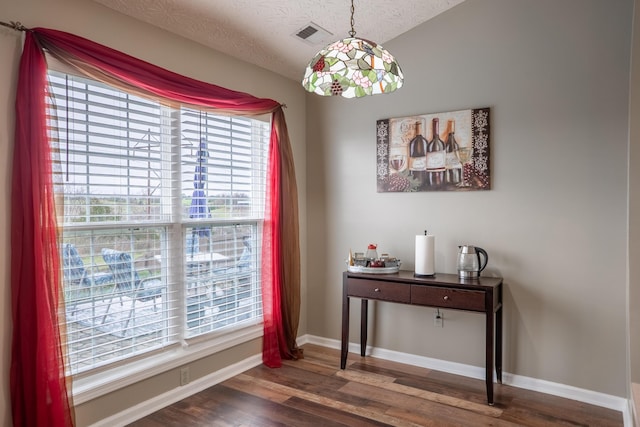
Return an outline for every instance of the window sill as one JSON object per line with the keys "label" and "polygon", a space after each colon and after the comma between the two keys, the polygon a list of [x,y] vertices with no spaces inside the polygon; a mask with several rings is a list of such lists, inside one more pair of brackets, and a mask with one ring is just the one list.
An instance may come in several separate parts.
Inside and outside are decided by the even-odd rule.
{"label": "window sill", "polygon": [[196,342],[185,343],[183,347],[178,346],[170,350],[111,368],[97,373],[89,374],[73,380],[73,401],[76,406],[154,376],[191,362],[263,336],[263,323],[256,323],[206,340],[200,340]]}

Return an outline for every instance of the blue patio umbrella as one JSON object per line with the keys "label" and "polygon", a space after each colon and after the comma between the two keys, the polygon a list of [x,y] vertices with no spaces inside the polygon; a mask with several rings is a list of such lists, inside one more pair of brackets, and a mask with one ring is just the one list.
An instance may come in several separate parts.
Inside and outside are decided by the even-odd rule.
{"label": "blue patio umbrella", "polygon": [[[207,176],[207,157],[209,157],[206,140],[202,137],[199,148],[196,154],[197,158],[197,164],[195,168],[194,179],[194,190],[192,196],[191,204],[189,210],[189,218],[209,218],[211,217],[207,203],[207,197],[204,189]],[[210,229],[206,227],[194,228],[192,232],[191,246],[191,253],[193,253],[197,242],[197,237],[210,237]]]}

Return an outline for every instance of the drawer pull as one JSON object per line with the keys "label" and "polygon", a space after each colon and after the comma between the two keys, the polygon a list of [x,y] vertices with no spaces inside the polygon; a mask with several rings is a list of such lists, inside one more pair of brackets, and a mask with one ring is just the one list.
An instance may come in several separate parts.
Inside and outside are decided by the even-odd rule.
{"label": "drawer pull", "polygon": [[450,300],[449,299],[449,296],[447,295],[446,295],[442,298],[446,301]]}
{"label": "drawer pull", "polygon": [[380,292],[380,288],[376,288],[375,287],[374,292]]}

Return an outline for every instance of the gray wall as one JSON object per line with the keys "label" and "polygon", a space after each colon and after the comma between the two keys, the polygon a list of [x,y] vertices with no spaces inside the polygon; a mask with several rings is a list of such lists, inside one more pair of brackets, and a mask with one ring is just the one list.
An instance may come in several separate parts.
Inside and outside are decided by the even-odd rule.
{"label": "gray wall", "polygon": [[[6,31],[0,30],[0,54],[8,60],[0,61],[0,185],[0,235],[0,288],[0,303],[3,307],[0,311],[0,365],[3,379],[0,389],[0,425],[11,426],[10,409],[9,376],[11,332],[11,318],[10,303],[11,299],[10,284],[10,261],[9,252],[10,216],[9,203],[11,183],[10,176],[11,176],[10,157],[12,153],[12,144],[8,142],[13,140],[13,125],[9,126],[9,123],[13,123],[13,107],[15,99],[15,85],[17,81],[17,69],[15,65],[19,59],[20,47],[20,39],[14,35],[8,36]],[[0,4],[0,12],[4,6]]]}
{"label": "gray wall", "polygon": [[[630,88],[631,101],[630,106],[630,135],[629,158],[629,292],[628,300],[629,306],[630,362],[630,376],[633,383],[640,384],[640,265],[637,261],[640,257],[640,170],[637,166],[640,162],[640,28],[640,6],[636,0],[634,13],[633,43]],[[640,406],[636,410],[640,418]],[[636,396],[636,400],[640,401],[640,396]]]}
{"label": "gray wall", "polygon": [[[299,83],[227,56],[117,13],[92,1],[80,0],[1,0],[0,5],[0,21],[19,21],[28,27],[40,26],[67,31],[96,41],[184,75],[257,96],[275,99],[287,105],[285,112],[297,169],[301,223],[301,246],[306,247],[306,223],[305,118],[305,97]],[[0,125],[0,246],[0,360],[2,384],[0,388],[0,425],[10,426],[9,370],[11,333],[10,288],[10,182],[13,139],[15,90],[19,57],[21,49],[20,34],[2,27],[0,31]],[[179,386],[178,368],[80,405],[76,409],[78,426],[88,425]],[[257,339],[190,364],[192,381],[261,352],[261,340]],[[305,270],[305,257],[302,253],[302,296],[306,297]],[[303,305],[301,312],[300,334],[306,333],[306,313]]]}
{"label": "gray wall", "polygon": [[[627,170],[630,45],[633,0],[469,0],[384,45],[399,59],[405,74],[405,87],[395,93],[358,100],[329,99],[309,95],[307,132],[309,239],[309,301],[309,333],[340,339],[341,274],[349,250],[364,250],[367,243],[378,243],[380,250],[401,257],[407,270],[414,267],[414,236],[427,228],[436,235],[436,271],[454,273],[457,244],[470,243],[487,249],[490,259],[486,274],[504,277],[504,364],[505,372],[619,396],[627,396]],[[491,106],[492,191],[482,192],[430,192],[403,194],[376,193],[375,123],[377,119],[465,109]],[[375,305],[370,344],[387,349],[478,366],[484,366],[484,322],[478,315],[446,310],[444,328],[434,328],[431,310],[385,303]],[[352,343],[357,341],[358,304],[354,304],[351,328]]]}

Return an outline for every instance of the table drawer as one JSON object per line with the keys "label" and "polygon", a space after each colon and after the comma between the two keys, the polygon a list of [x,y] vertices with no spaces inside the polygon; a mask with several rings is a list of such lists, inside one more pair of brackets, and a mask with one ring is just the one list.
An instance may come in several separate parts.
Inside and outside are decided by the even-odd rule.
{"label": "table drawer", "polygon": [[411,285],[411,302],[412,304],[465,310],[478,311],[485,311],[485,291],[465,290],[450,288],[438,288],[415,285]]}
{"label": "table drawer", "polygon": [[396,283],[376,281],[353,278],[349,278],[347,286],[347,292],[348,296],[358,297],[368,299],[372,299],[405,303],[409,304],[411,301],[411,286],[407,284]]}

